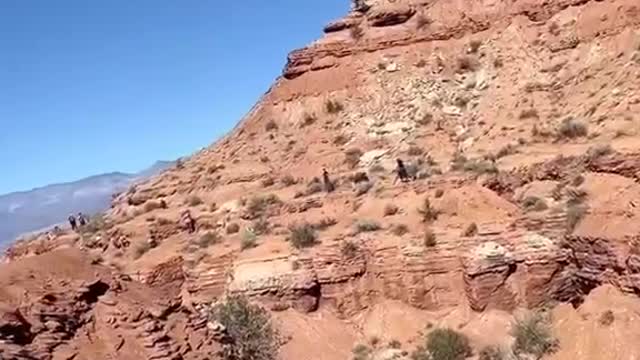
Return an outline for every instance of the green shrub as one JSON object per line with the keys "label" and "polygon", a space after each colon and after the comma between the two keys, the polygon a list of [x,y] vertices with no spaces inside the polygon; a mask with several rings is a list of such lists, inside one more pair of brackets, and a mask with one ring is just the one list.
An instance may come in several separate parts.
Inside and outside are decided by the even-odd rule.
{"label": "green shrub", "polygon": [[374,220],[370,220],[363,219],[359,220],[355,223],[355,227],[356,233],[368,232],[372,232],[380,230],[381,227],[379,223]]}
{"label": "green shrub", "polygon": [[412,354],[412,359],[417,360],[463,360],[472,354],[472,351],[469,340],[466,336],[452,329],[437,329],[430,332],[427,337],[426,342],[424,346],[419,346],[416,351]]}
{"label": "green shrub", "polygon": [[230,340],[222,345],[222,359],[227,360],[276,360],[280,341],[278,332],[273,326],[268,312],[260,307],[252,304],[245,297],[232,296],[214,307],[209,315],[211,319],[223,325]]}
{"label": "green shrub", "polygon": [[525,354],[533,355],[539,358],[546,354],[552,353],[556,348],[558,343],[552,334],[549,326],[548,321],[542,313],[535,313],[516,320],[512,326],[512,334],[515,338],[514,347],[514,351],[516,355]]}
{"label": "green shrub", "polygon": [[586,124],[577,120],[570,118],[565,118],[561,123],[557,130],[557,136],[560,138],[572,138],[583,137],[588,135],[588,130]]}
{"label": "green shrub", "polygon": [[295,248],[299,249],[307,247],[311,247],[317,243],[317,234],[312,224],[306,223],[299,224],[293,224],[289,226],[290,233],[287,239],[291,244]]}
{"label": "green shrub", "polygon": [[244,250],[256,247],[257,245],[257,235],[250,229],[245,228],[242,234],[241,241],[241,250]]}

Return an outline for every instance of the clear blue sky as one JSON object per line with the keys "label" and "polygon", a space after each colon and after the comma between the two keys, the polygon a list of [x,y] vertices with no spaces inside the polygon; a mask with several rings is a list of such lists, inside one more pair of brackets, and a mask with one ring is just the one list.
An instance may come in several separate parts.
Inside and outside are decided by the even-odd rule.
{"label": "clear blue sky", "polygon": [[321,36],[322,27],[327,21],[345,14],[349,6],[349,0],[253,0],[245,1],[223,0],[0,0],[0,164],[0,194],[60,182],[72,181],[86,176],[113,171],[135,172],[149,166],[156,160],[169,160],[188,154],[212,142],[235,125],[282,71],[288,51],[305,45]]}

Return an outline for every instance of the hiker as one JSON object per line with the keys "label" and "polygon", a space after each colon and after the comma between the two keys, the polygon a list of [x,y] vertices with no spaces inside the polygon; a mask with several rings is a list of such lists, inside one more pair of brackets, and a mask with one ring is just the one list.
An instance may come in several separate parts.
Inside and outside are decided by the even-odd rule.
{"label": "hiker", "polygon": [[76,218],[72,215],[71,214],[68,218],[68,221],[70,225],[72,230],[75,231],[77,229],[77,225]]}
{"label": "hiker", "polygon": [[323,169],[323,180],[325,191],[328,193],[333,192],[335,189],[335,187],[332,181],[330,180],[329,175],[326,169]]}
{"label": "hiker", "polygon": [[397,176],[395,180],[394,181],[394,185],[398,178],[403,182],[408,182],[410,179],[406,168],[402,160],[401,159],[397,159],[397,170],[396,168]]}
{"label": "hiker", "polygon": [[81,212],[79,212],[78,215],[78,220],[79,224],[81,227],[86,225],[87,223],[87,219],[83,213]]}
{"label": "hiker", "polygon": [[196,223],[194,219],[193,219],[189,210],[187,210],[183,213],[182,220],[183,222],[185,226],[186,226],[189,233],[194,233],[196,230]]}

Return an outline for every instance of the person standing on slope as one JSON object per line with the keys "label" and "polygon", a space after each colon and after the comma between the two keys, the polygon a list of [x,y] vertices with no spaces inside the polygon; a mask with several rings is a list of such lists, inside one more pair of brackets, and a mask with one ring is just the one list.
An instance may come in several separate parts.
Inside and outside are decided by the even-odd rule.
{"label": "person standing on slope", "polygon": [[72,213],[68,218],[68,221],[70,225],[72,230],[75,231],[77,228],[77,224],[76,219]]}

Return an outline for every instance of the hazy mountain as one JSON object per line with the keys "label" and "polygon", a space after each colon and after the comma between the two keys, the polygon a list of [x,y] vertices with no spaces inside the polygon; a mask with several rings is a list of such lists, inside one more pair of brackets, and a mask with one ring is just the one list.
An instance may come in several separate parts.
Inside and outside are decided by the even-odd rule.
{"label": "hazy mountain", "polygon": [[154,175],[173,165],[172,161],[158,161],[150,167],[136,174],[131,174],[116,172],[92,176],[73,182],[50,185],[28,191],[16,192],[0,196],[0,245],[14,239],[21,234],[45,228],[61,222],[64,222],[70,213],[82,212],[90,214],[104,210],[109,206],[112,194],[125,190],[131,183]]}

